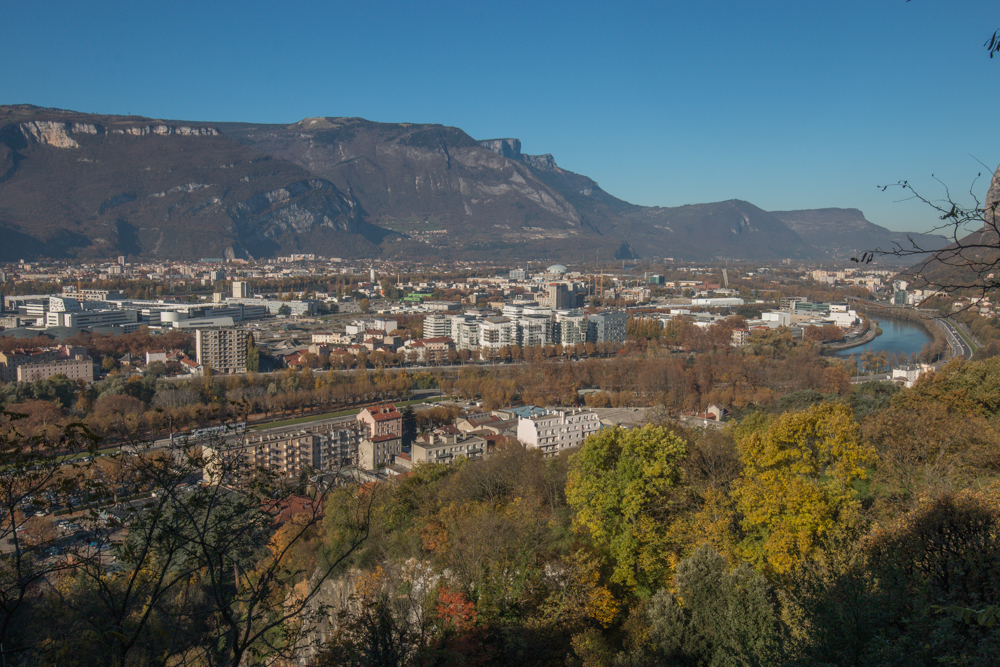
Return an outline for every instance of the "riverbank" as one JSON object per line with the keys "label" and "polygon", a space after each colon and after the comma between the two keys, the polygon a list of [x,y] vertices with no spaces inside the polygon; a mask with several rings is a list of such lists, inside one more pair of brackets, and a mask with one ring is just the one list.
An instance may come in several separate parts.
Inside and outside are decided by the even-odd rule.
{"label": "riverbank", "polygon": [[938,323],[936,319],[923,314],[912,308],[879,303],[862,300],[855,300],[855,311],[866,315],[879,316],[911,323],[923,329],[932,339],[936,339],[935,330],[939,330],[939,326],[931,327],[928,322]]}
{"label": "riverbank", "polygon": [[[942,359],[949,359],[957,353],[948,340],[949,334],[948,327],[935,317],[925,312],[910,308],[861,300],[852,300],[852,305],[858,312],[870,317],[880,317],[885,330],[891,333],[886,340],[879,342],[870,342],[869,349],[880,350],[897,354],[901,352],[911,356],[916,353],[920,360],[927,363],[933,363]],[[842,356],[846,354],[844,346],[839,350],[830,352]],[[903,332],[908,328],[912,333],[908,335]],[[899,339],[899,348],[894,344]],[[911,339],[904,343],[903,338]]]}
{"label": "riverbank", "polygon": [[877,336],[881,334],[881,330],[878,326],[878,321],[869,322],[868,330],[861,336],[855,339],[848,341],[825,344],[822,347],[821,354],[834,354],[838,352],[867,344],[874,340]]}

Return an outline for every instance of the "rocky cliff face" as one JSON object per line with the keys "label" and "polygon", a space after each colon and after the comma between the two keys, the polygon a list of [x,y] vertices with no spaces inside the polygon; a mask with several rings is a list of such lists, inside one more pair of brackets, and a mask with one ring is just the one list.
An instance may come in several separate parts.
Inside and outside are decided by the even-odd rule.
{"label": "rocky cliff face", "polygon": [[41,144],[61,148],[77,148],[81,146],[69,135],[76,134],[92,135],[113,133],[134,136],[156,135],[161,136],[177,135],[182,136],[216,136],[220,133],[215,128],[206,127],[173,126],[164,124],[148,125],[134,125],[109,129],[93,123],[79,122],[65,122],[42,120],[23,122],[19,126],[23,135],[28,139]]}
{"label": "rocky cliff face", "polygon": [[387,232],[361,221],[354,201],[330,183],[296,166],[252,150],[220,134],[216,127],[169,123],[147,119],[89,115],[27,107],[0,107],[0,232],[7,242],[0,246],[0,260],[37,256],[84,257],[124,254],[185,258],[209,256],[248,257],[303,250],[329,254],[374,254]]}
{"label": "rocky cliff face", "polygon": [[[789,223],[746,202],[735,201],[670,208],[636,206],[608,194],[592,179],[559,167],[552,155],[526,155],[516,137],[477,141],[459,129],[440,125],[377,123],[358,118],[316,117],[288,125],[178,123],[137,117],[101,116],[27,106],[0,106],[0,260],[45,256],[85,258],[124,254],[184,258],[208,256],[257,257],[304,251],[333,256],[528,259],[560,261],[631,256],[712,259],[838,258],[847,253],[847,244],[832,243],[813,212],[778,212]],[[857,241],[856,216],[841,225]]]}
{"label": "rocky cliff face", "polygon": [[311,118],[289,126],[225,125],[222,130],[250,147],[298,165],[327,180],[354,199],[365,221],[400,232],[403,240],[390,246],[397,253],[418,252],[455,256],[500,250],[518,255],[518,251],[535,252],[559,239],[571,239],[569,245],[602,243],[600,239],[587,238],[580,212],[559,189],[541,180],[531,162],[524,159],[517,139],[501,139],[477,142],[459,129],[435,125],[387,124],[352,118]]}
{"label": "rocky cliff face", "polygon": [[537,155],[529,155],[521,153],[521,143],[519,139],[513,138],[480,140],[479,145],[501,156],[527,165],[535,169],[547,171],[558,171],[554,158],[551,154]]}

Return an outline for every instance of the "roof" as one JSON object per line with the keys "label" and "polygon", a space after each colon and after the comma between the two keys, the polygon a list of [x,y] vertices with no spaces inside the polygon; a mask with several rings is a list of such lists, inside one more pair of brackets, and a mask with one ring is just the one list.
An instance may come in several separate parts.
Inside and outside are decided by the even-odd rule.
{"label": "roof", "polygon": [[491,425],[505,421],[505,420],[492,414],[486,413],[487,414],[471,415],[466,420],[471,425],[476,426]]}
{"label": "roof", "polygon": [[387,404],[365,409],[372,417],[375,421],[381,421],[402,419],[402,415],[397,410],[393,404]]}

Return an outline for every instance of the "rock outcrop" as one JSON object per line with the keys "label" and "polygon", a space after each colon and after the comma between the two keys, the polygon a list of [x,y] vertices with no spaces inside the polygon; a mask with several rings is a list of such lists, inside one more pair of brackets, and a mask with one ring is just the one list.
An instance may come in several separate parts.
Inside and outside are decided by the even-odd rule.
{"label": "rock outcrop", "polygon": [[80,144],[69,135],[76,134],[96,135],[101,134],[120,134],[134,136],[156,135],[161,136],[177,135],[182,136],[218,136],[218,129],[211,127],[174,126],[165,124],[147,125],[135,125],[110,129],[91,123],[38,120],[21,123],[20,128],[24,137],[40,144],[60,148],[79,148]]}
{"label": "rock outcrop", "polygon": [[521,153],[521,141],[516,138],[481,140],[478,144],[497,154],[509,159],[518,161],[538,170],[553,171],[558,169],[553,156],[549,154],[537,155],[530,155]]}

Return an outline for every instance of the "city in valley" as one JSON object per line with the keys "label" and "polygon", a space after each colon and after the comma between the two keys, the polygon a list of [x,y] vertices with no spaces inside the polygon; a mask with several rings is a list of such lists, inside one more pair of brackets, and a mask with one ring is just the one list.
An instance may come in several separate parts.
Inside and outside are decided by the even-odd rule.
{"label": "city in valley", "polygon": [[0,667],[994,667],[1000,663],[1000,160],[996,107],[1000,38],[994,2],[745,2],[263,3],[83,4],[5,2],[0,35]]}
{"label": "city in valley", "polygon": [[[210,601],[186,608],[170,591],[215,586],[247,609],[244,628],[273,628],[290,622],[268,597],[288,586],[305,586],[306,594],[282,603],[306,618],[294,624],[294,652],[322,664],[339,664],[332,651],[365,651],[381,632],[364,626],[371,610],[349,605],[332,617],[319,602],[343,585],[403,626],[430,603],[433,639],[408,638],[410,651],[436,650],[474,657],[495,641],[480,633],[518,603],[532,621],[576,628],[570,651],[593,628],[629,623],[625,605],[648,597],[665,577],[687,586],[685,563],[700,563],[761,592],[799,571],[799,580],[827,550],[877,548],[839,544],[871,522],[891,522],[896,513],[932,520],[916,495],[970,476],[988,479],[997,448],[989,406],[997,387],[977,379],[992,371],[1000,337],[991,300],[926,288],[894,269],[797,263],[701,265],[663,259],[598,265],[366,262],[295,254],[270,260],[151,261],[122,256],[108,262],[22,261],[3,266],[0,363],[7,468],[2,554],[28,564],[40,580],[78,587],[57,595],[83,596],[92,577],[139,585],[199,642],[187,613],[219,613]],[[782,599],[727,589],[719,594],[756,606],[756,632],[772,633],[767,652],[783,653]],[[23,583],[30,604],[22,619],[43,612],[51,594]],[[234,571],[234,583],[182,583],[216,567]],[[976,512],[980,496],[963,493],[943,499],[960,512]],[[904,522],[873,545],[911,544]],[[572,608],[554,615],[545,599],[576,595]],[[128,621],[148,651],[152,626]],[[755,568],[730,570],[719,554],[744,559]],[[411,591],[404,600],[378,597],[399,585]],[[337,639],[313,648],[316,635],[333,631]],[[918,449],[941,446],[932,465]],[[496,569],[504,562],[518,573],[514,580]],[[165,579],[159,590],[140,571]],[[640,534],[615,515],[643,525]],[[551,637],[545,651],[564,651]],[[944,409],[939,391],[955,398]]]}

